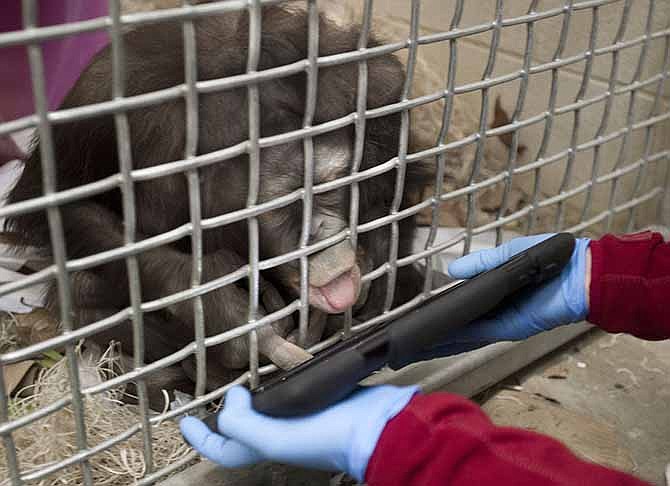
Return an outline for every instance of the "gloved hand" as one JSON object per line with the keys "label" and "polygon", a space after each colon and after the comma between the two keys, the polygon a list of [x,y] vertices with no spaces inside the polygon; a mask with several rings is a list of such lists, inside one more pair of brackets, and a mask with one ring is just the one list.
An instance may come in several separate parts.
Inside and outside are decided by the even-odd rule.
{"label": "gloved hand", "polygon": [[[523,340],[533,335],[561,325],[583,320],[588,315],[586,280],[587,251],[590,239],[578,238],[571,259],[560,275],[539,287],[522,292],[514,302],[490,318],[477,321],[454,331],[448,338],[446,344],[439,344],[427,352],[421,359],[442,357],[469,351],[495,342]],[[554,235],[544,234],[514,239],[495,248],[484,250],[467,255],[452,262],[447,269],[451,277],[461,279],[472,278],[478,274],[498,266],[524,250]]]}
{"label": "gloved hand", "polygon": [[368,462],[387,422],[403,409],[417,391],[416,387],[377,386],[364,388],[334,406],[315,414],[297,418],[273,418],[253,411],[250,392],[241,386],[235,386],[228,391],[223,410],[218,414],[217,423],[220,434],[213,433],[202,421],[193,417],[186,417],[179,422],[182,433],[187,441],[203,456],[225,467],[240,467],[268,460],[322,470],[345,472],[359,481],[363,481]]}

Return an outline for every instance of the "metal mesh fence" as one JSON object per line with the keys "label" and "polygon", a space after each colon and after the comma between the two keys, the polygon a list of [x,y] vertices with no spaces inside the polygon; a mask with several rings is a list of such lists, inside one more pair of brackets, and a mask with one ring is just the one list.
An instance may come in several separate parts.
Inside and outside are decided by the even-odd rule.
{"label": "metal mesh fence", "polygon": [[[407,311],[438,291],[430,287],[432,259],[460,244],[467,253],[475,236],[493,230],[499,243],[508,224],[522,223],[522,232],[567,229],[578,233],[635,228],[660,219],[670,177],[669,152],[662,134],[670,115],[665,105],[670,49],[670,27],[655,28],[658,2],[629,0],[568,0],[555,7],[543,7],[538,0],[529,1],[526,13],[510,16],[502,0],[495,1],[495,17],[468,26],[461,23],[468,1],[455,1],[450,23],[437,32],[424,33],[420,27],[422,3],[412,0],[406,38],[374,47],[368,47],[373,1],[366,1],[360,20],[362,27],[357,50],[319,57],[319,8],[316,0],[306,2],[309,37],[307,59],[267,70],[258,70],[264,6],[285,3],[277,0],[232,0],[200,4],[184,0],[182,7],[122,15],[119,2],[110,0],[110,17],[45,27],[37,26],[37,1],[23,0],[23,29],[0,34],[0,48],[27,45],[36,113],[0,124],[0,136],[31,128],[38,132],[44,181],[42,197],[0,207],[0,218],[40,210],[47,211],[54,263],[18,281],[0,285],[0,296],[57,279],[62,333],[51,339],[0,355],[0,369],[54,348],[65,348],[70,384],[68,396],[20,417],[10,418],[11,400],[0,377],[0,429],[10,476],[6,484],[19,485],[41,480],[69,467],[81,467],[84,484],[94,484],[89,459],[139,433],[143,438],[146,473],[137,484],[152,484],[193,460],[193,453],[158,471],[152,465],[152,427],[221,397],[229,386],[206,393],[206,348],[246,335],[249,341],[249,371],[234,382],[256,385],[260,377],[277,369],[259,364],[257,329],[299,311],[300,338],[304,339],[309,321],[308,255],[348,238],[355,247],[359,234],[388,225],[392,237],[387,262],[362,277],[365,282],[387,275],[387,291],[382,313],[360,324],[347,312],[342,332],[316,345],[311,351],[321,351],[341,338]],[[57,38],[100,29],[109,31],[113,56],[113,100],[69,109],[48,110],[41,43]],[[145,94],[124,96],[124,29],[131,27],[166,21],[182,21],[185,83]],[[53,126],[104,114],[113,114],[119,160],[118,173],[94,183],[57,191],[58,165],[51,136]],[[122,193],[125,245],[88,257],[68,260],[59,206],[90,197],[118,188]],[[147,168],[133,168],[127,111],[183,98],[186,108],[186,140],[182,159]],[[206,81],[197,80],[198,64],[194,23],[200,18],[245,9],[249,12],[249,53],[246,74]],[[75,329],[71,318],[72,299],[69,274],[120,259],[126,260],[131,306],[88,326]],[[187,179],[190,221],[168,232],[137,240],[134,184],[181,173]],[[248,101],[249,132],[247,141],[209,153],[198,153],[200,95],[246,86]],[[96,385],[81,387],[76,356],[77,342],[131,319],[135,348],[132,370]],[[71,407],[78,451],[66,459],[30,471],[20,470],[14,432],[65,407]],[[149,301],[142,299],[137,254],[189,237],[193,255],[190,289]],[[91,447],[87,437],[85,417],[86,398],[132,381],[137,384],[141,418],[134,428]],[[267,137],[260,136],[260,92],[263,81],[305,72],[307,81],[304,118],[300,130]],[[249,155],[249,182],[247,208],[207,218],[202,217],[199,169],[243,155]],[[192,344],[169,356],[146,365],[143,315],[187,300],[193,303],[195,331]],[[302,140],[305,164],[303,188],[268,202],[258,202],[260,150],[294,140]],[[203,232],[241,221],[248,221],[248,263],[231,274],[203,282]],[[147,375],[191,356],[197,359],[196,399],[159,415],[150,413],[144,380]],[[355,112],[323,124],[314,124],[319,68],[354,62],[359,67]],[[249,321],[224,334],[206,337],[202,298],[207,293],[249,278]],[[259,253],[258,215],[300,201],[303,209],[299,249],[264,261]],[[314,137],[350,125],[355,134],[351,174],[328,183],[314,184]],[[406,78],[400,102],[374,109],[367,108],[366,93],[374,87],[368,77],[368,61],[382,54],[406,53]],[[300,297],[281,310],[262,317],[258,314],[260,273],[290,261],[300,262]],[[344,231],[319,242],[310,241],[313,196],[350,185],[350,223]],[[397,156],[371,169],[360,170],[366,121],[392,113],[401,114],[400,141]],[[359,183],[386,172],[395,173],[395,193],[388,216],[359,225]],[[419,48],[445,43],[449,52],[446,76],[439,92],[411,97]],[[434,146],[415,152],[410,151],[410,110],[438,101],[443,102],[441,128]],[[412,207],[401,209],[407,165],[430,158],[435,161],[437,183],[432,194]],[[463,139],[446,141],[456,97],[477,92],[481,99],[477,130]],[[458,64],[469,62],[459,56],[459,44],[468,37],[488,35],[488,56],[479,80],[460,84],[457,79]],[[431,212],[431,225],[423,250],[402,258],[398,256],[399,222],[423,211]],[[427,262],[424,292],[405,304],[392,309],[398,267]],[[526,48],[520,68],[500,75],[496,73],[504,30],[521,27],[526,29]],[[451,191],[443,191],[447,154],[464,146],[476,147],[466,185]],[[479,176],[487,139],[507,135],[511,141],[504,167],[497,175],[483,179]],[[437,243],[440,210],[447,201],[463,201],[467,212],[463,229],[454,237]],[[518,95],[510,119],[503,125],[491,129],[489,119],[495,89],[515,84]],[[560,18],[557,44],[550,59],[537,63],[533,55],[540,22]],[[481,224],[476,216],[479,193],[496,184],[504,184],[503,198],[494,221]],[[565,55],[573,16],[587,12],[591,17],[588,47],[580,52]],[[530,81],[542,75],[548,76],[548,102],[538,114],[523,116]],[[622,7],[616,35],[605,44],[599,43],[600,11],[611,4]],[[583,78],[571,102],[558,101],[562,71],[579,64]],[[526,175],[531,177],[528,203],[512,213],[506,208],[515,179]],[[522,163],[517,156],[524,129],[543,126],[538,151]],[[607,90],[591,95],[589,86],[594,64],[607,57],[611,65]],[[558,118],[571,115],[572,131],[569,142],[555,151],[551,140]],[[597,105],[603,109],[595,135],[584,138],[584,110]],[[541,191],[545,171],[559,162],[562,172],[553,195]],[[630,79],[620,80],[619,71],[624,54],[634,50],[637,64]],[[619,158],[603,172],[602,147],[620,142]],[[627,39],[626,29],[632,18],[645,18],[641,35]],[[622,108],[626,112],[624,125],[611,130],[610,114]],[[659,69],[645,66],[650,50],[663,52]],[[550,224],[538,227],[537,212],[551,211]],[[642,137],[642,155],[631,157],[635,137]],[[577,201],[576,219],[568,217],[571,201]],[[590,154],[590,166],[585,170],[579,154]],[[605,190],[605,204],[599,204],[594,193]],[[651,100],[642,108],[639,100],[643,95]]]}

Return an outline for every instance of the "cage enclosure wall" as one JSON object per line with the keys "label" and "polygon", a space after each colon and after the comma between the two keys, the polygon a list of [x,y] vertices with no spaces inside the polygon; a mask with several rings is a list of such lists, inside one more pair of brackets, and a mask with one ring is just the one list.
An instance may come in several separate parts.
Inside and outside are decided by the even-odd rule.
{"label": "cage enclosure wall", "polygon": [[[1,237],[0,334],[0,484],[154,484],[199,460],[180,438],[175,419],[213,406],[235,382],[254,386],[351,335],[405,313],[451,284],[443,270],[452,258],[524,234],[565,230],[590,237],[669,223],[668,71],[670,60],[670,4],[651,0],[566,0],[282,1],[278,0],[53,2],[25,0],[3,7],[0,24],[0,175],[6,200],[0,211],[5,226]],[[375,375],[370,381],[419,382],[426,390],[445,387],[470,396],[584,331],[581,325],[538,336],[525,343],[503,343],[465,354]]]}

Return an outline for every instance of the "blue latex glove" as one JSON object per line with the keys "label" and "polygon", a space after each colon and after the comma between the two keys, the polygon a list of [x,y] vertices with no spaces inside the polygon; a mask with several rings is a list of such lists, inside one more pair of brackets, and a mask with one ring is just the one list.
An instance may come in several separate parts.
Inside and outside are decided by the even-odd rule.
{"label": "blue latex glove", "polygon": [[402,410],[417,391],[417,387],[376,386],[363,388],[341,402],[316,414],[297,418],[273,418],[253,411],[250,392],[240,386],[235,386],[228,391],[223,410],[218,414],[217,423],[220,434],[213,433],[202,421],[193,417],[185,417],[179,424],[185,438],[198,452],[212,461],[226,467],[241,467],[269,460],[282,463],[329,471],[344,471],[359,481],[363,481],[368,462],[386,423]]}
{"label": "blue latex glove", "polygon": [[[578,238],[571,259],[560,275],[539,287],[524,292],[510,305],[491,317],[473,323],[455,331],[447,340],[448,344],[439,344],[420,358],[425,359],[452,355],[475,349],[499,341],[511,341],[522,340],[538,333],[552,329],[558,326],[583,320],[588,314],[586,295],[586,256],[590,239]],[[448,268],[449,275],[458,279],[471,278],[482,272],[495,268],[526,249],[554,235],[545,234],[514,239],[495,248],[484,250],[467,255],[452,262]]]}

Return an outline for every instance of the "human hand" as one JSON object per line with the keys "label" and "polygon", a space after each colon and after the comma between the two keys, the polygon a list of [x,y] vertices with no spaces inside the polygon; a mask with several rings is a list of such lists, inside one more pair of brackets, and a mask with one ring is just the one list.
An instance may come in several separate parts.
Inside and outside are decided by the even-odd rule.
{"label": "human hand", "polygon": [[[510,305],[488,318],[477,321],[454,331],[445,342],[430,350],[422,359],[441,357],[461,353],[500,341],[511,341],[522,340],[540,332],[549,330],[561,325],[583,320],[588,315],[587,284],[587,266],[589,239],[578,238],[570,261],[559,275],[539,287],[522,292]],[[495,268],[526,249],[554,235],[544,234],[514,239],[495,248],[484,250],[467,255],[452,262],[447,269],[451,277],[461,279],[471,278],[482,272]]]}
{"label": "human hand", "polygon": [[386,423],[404,408],[418,389],[413,387],[376,386],[363,388],[337,404],[318,413],[296,418],[275,418],[253,411],[250,392],[239,385],[228,390],[223,409],[217,417],[218,434],[213,432],[198,418],[186,417],[180,421],[180,428],[185,438],[198,452],[212,461],[226,467],[241,467],[268,460],[322,470],[346,472],[359,481],[363,481],[368,462]]}

